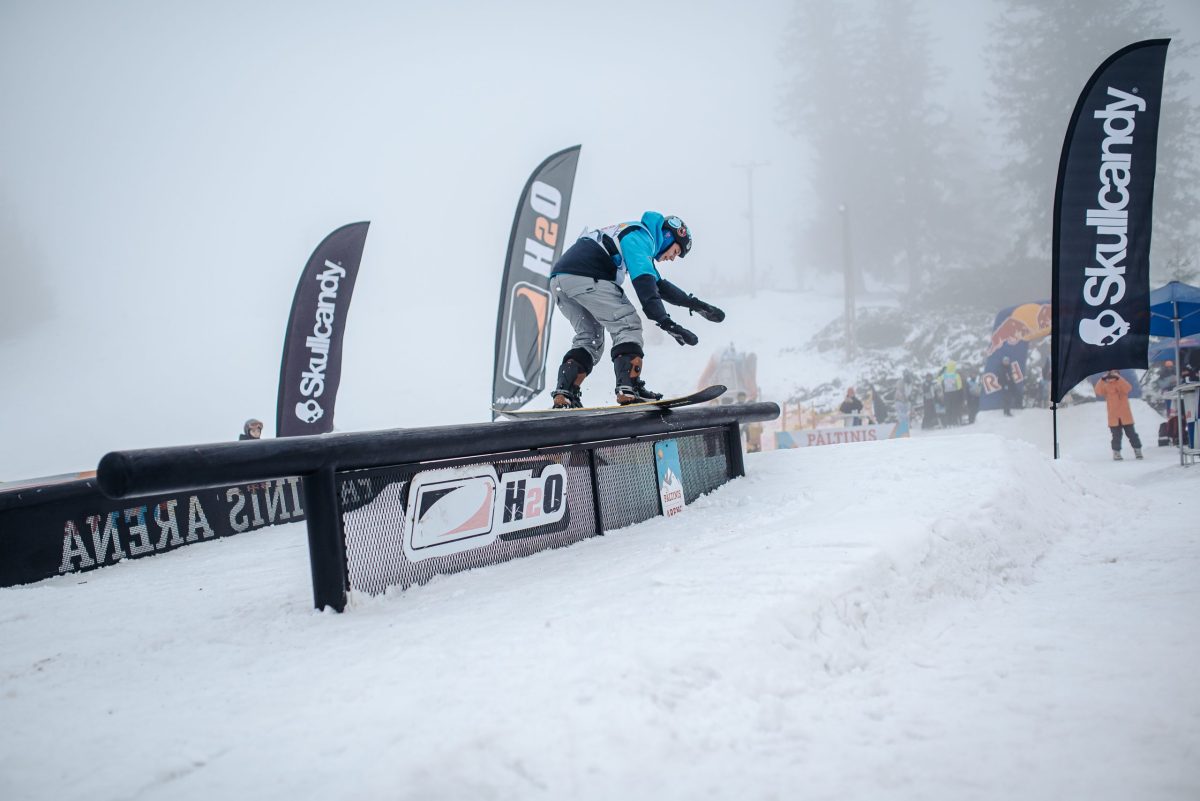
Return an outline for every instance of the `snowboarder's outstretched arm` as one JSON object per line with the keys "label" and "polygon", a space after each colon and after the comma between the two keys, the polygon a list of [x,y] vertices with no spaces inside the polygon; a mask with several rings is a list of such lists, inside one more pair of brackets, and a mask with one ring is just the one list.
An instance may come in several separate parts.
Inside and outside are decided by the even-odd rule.
{"label": "snowboarder's outstretched arm", "polygon": [[[669,282],[662,279],[654,265],[653,243],[649,235],[641,231],[634,231],[627,235],[622,242],[626,268],[646,316],[683,345],[694,345],[698,343],[698,336],[671,319],[666,310],[663,301],[699,312],[709,320],[719,321],[724,318],[724,312],[701,302]],[[711,310],[711,317],[702,309]]]}
{"label": "snowboarder's outstretched arm", "polygon": [[722,310],[691,295],[665,279],[660,279],[657,283],[657,288],[662,299],[674,305],[686,308],[691,312],[698,313],[707,320],[720,323],[724,320],[725,314]]}

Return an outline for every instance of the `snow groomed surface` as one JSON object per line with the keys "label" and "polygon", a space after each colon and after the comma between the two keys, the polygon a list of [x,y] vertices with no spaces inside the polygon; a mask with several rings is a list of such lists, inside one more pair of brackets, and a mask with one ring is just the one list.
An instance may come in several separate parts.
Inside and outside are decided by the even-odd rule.
{"label": "snow groomed surface", "polygon": [[[402,594],[358,599],[344,616],[311,612],[303,527],[284,526],[74,578],[0,591],[0,716],[0,791],[8,799],[124,797],[545,798],[1193,798],[1200,789],[1200,690],[1194,680],[1200,551],[1193,471],[1179,468],[1173,450],[1149,448],[1147,462],[1112,463],[1090,455],[1053,463],[1039,446],[994,434],[966,434],[747,455],[747,474],[677,514],[519,561],[448,577]],[[983,426],[1015,438],[1048,422],[1048,415],[1031,410]],[[1103,441],[1102,406],[1063,412]]]}

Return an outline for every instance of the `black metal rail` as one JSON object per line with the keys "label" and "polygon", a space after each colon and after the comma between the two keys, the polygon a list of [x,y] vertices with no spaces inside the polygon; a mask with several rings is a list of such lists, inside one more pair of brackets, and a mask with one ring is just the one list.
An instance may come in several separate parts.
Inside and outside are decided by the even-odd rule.
{"label": "black metal rail", "polygon": [[650,411],[598,416],[583,416],[338,434],[109,452],[101,460],[96,474],[102,492],[114,498],[294,476],[307,476],[325,467],[348,470],[424,461],[533,450],[543,448],[775,419],[780,413],[776,403],[747,404],[685,408],[666,412]]}
{"label": "black metal rail", "polygon": [[110,452],[101,459],[96,478],[103,493],[118,498],[293,476],[303,477],[315,605],[343,611],[348,590],[345,545],[340,525],[336,472],[483,457],[510,456],[540,450],[616,442],[702,430],[723,429],[730,477],[744,475],[739,424],[776,419],[780,409],[774,402],[632,412],[600,416],[571,416],[413,429],[402,429]]}

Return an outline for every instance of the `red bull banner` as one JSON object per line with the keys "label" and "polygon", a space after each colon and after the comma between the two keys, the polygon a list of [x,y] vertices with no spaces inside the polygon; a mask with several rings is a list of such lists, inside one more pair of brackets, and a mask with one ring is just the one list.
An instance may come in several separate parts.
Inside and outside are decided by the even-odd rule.
{"label": "red bull banner", "polygon": [[519,409],[544,389],[553,302],[548,288],[550,271],[562,252],[568,213],[581,145],[552,154],[534,170],[522,191],[509,240],[501,292],[496,332],[492,398],[493,420],[499,410],[508,411]]}
{"label": "red bull banner", "polygon": [[1113,54],[1097,69],[1083,89],[1067,129],[1059,167],[1054,212],[1052,283],[1053,316],[1051,401],[1057,403],[1087,376],[1113,368],[1146,368],[1150,318],[1149,260],[1158,130],[1165,61],[1169,39],[1138,42]]}
{"label": "red bull banner", "polygon": [[1041,341],[1051,333],[1052,306],[1047,300],[1022,304],[1005,309],[997,314],[986,355],[984,371],[981,377],[980,411],[1004,408],[1004,392],[1010,393],[1010,402],[1023,396],[1030,343]]}

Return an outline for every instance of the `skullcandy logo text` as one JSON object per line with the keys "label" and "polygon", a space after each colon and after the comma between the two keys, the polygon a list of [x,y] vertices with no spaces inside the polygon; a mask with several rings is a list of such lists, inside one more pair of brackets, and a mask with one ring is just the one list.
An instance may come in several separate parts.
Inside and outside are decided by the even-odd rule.
{"label": "skullcandy logo text", "polygon": [[301,374],[300,393],[311,400],[297,403],[295,410],[297,418],[307,423],[313,423],[324,416],[324,410],[315,399],[323,395],[325,384],[325,373],[328,362],[329,347],[336,319],[336,303],[341,279],[347,275],[345,269],[339,265],[327,260],[324,265],[326,269],[315,277],[321,287],[315,312],[313,334],[305,339],[305,346],[310,350],[309,367]]}
{"label": "skullcandy logo text", "polygon": [[[1103,120],[1104,139],[1101,144],[1100,187],[1097,197],[1098,208],[1087,209],[1085,225],[1096,228],[1095,265],[1086,267],[1082,292],[1085,303],[1093,307],[1117,304],[1124,296],[1126,289],[1124,261],[1127,255],[1129,186],[1132,176],[1132,151],[1137,112],[1146,110],[1146,101],[1142,98],[1109,86],[1106,93],[1115,100],[1102,109],[1094,112],[1094,119]],[[1099,346],[1113,345],[1131,329],[1120,313],[1106,308],[1094,318],[1083,318],[1079,324],[1079,333],[1084,342]]]}

